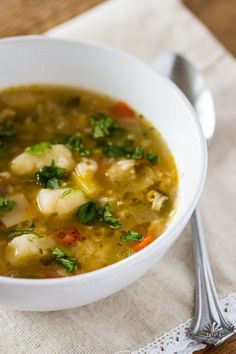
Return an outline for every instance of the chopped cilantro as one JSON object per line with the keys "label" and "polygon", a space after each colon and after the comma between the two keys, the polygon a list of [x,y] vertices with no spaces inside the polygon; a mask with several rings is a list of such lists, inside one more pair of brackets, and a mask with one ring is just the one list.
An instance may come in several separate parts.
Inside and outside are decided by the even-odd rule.
{"label": "chopped cilantro", "polygon": [[52,149],[52,145],[50,143],[46,142],[41,142],[39,143],[26,148],[25,151],[26,152],[31,153],[33,155],[40,155],[46,153],[50,150]]}
{"label": "chopped cilantro", "polygon": [[66,190],[61,194],[60,198],[63,199],[64,198],[74,190],[72,189],[68,189]]}
{"label": "chopped cilantro", "polygon": [[110,207],[109,203],[106,203],[103,210],[103,221],[108,224],[111,228],[122,228],[123,226],[117,219],[113,217],[111,211],[110,212]]}
{"label": "chopped cilantro", "polygon": [[58,189],[60,186],[60,182],[58,178],[54,177],[51,178],[50,177],[46,183],[45,187],[51,189]]}
{"label": "chopped cilantro", "polygon": [[65,255],[63,251],[59,248],[56,247],[53,251],[52,253],[54,253],[52,254],[59,258],[66,256]]}
{"label": "chopped cilantro", "polygon": [[109,157],[120,157],[125,156],[125,153],[122,147],[116,146],[111,142],[108,142],[107,145],[104,146],[103,149],[104,154]]}
{"label": "chopped cilantro", "polygon": [[65,267],[68,271],[69,272],[74,272],[77,268],[77,263],[76,259],[71,258],[67,258],[63,257],[61,258],[57,258],[56,261]]}
{"label": "chopped cilantro", "polygon": [[108,142],[103,148],[103,153],[109,157],[124,157],[136,159],[140,159],[143,157],[144,149],[142,146],[138,146],[134,147],[134,143],[132,140],[128,140],[123,144],[125,145],[119,146],[115,145],[111,142]]}
{"label": "chopped cilantro", "polygon": [[152,152],[148,152],[146,155],[147,160],[153,165],[157,164],[158,160],[158,155],[156,153]]}
{"label": "chopped cilantro", "polygon": [[3,234],[8,236],[8,237],[12,238],[23,235],[24,234],[32,234],[30,233],[34,234],[39,237],[42,237],[42,235],[38,233],[35,232],[33,228],[29,229],[16,229],[4,231],[4,233]]}
{"label": "chopped cilantro", "polygon": [[155,165],[158,161],[158,156],[156,153],[152,152],[148,152],[144,155],[144,148],[141,146],[134,146],[134,141],[130,140],[127,140],[123,145],[119,146],[115,145],[110,141],[102,145],[103,147],[103,152],[106,156],[111,157],[124,157],[134,159],[142,159],[146,157],[147,160],[153,165]]}
{"label": "chopped cilantro", "polygon": [[144,240],[144,238],[141,234],[137,232],[132,230],[128,230],[128,233],[126,235],[122,235],[120,238],[121,240],[125,242],[132,241],[140,241]]}
{"label": "chopped cilantro", "polygon": [[78,208],[76,215],[79,219],[81,223],[87,224],[96,220],[100,220],[100,222],[102,222],[106,223],[109,227],[114,228],[122,228],[123,226],[112,214],[110,209],[110,205],[111,204],[107,203],[103,206],[105,207],[101,209],[96,201],[89,201]]}
{"label": "chopped cilantro", "polygon": [[128,153],[127,152],[127,157],[133,158],[136,159],[142,159],[144,151],[144,148],[141,146],[136,146],[134,150]]}
{"label": "chopped cilantro", "polygon": [[71,257],[65,254],[60,248],[56,247],[52,252],[52,253],[56,258],[56,262],[64,266],[68,271],[68,272],[72,272],[76,271],[78,263],[76,258],[75,257]]}
{"label": "chopped cilantro", "polygon": [[43,237],[43,235],[42,234],[35,231],[33,230],[35,229],[13,229],[4,231],[3,232],[1,236],[6,236],[12,238],[23,235],[32,234],[33,234],[38,237]]}
{"label": "chopped cilantro", "polygon": [[74,133],[76,134],[71,135],[60,140],[58,141],[60,142],[66,146],[70,150],[80,154],[82,156],[87,156],[91,155],[91,150],[85,147],[83,144],[81,136],[79,133]]}
{"label": "chopped cilantro", "polygon": [[103,114],[97,114],[91,118],[92,133],[94,138],[96,139],[103,138],[111,136],[114,131],[119,130],[123,130],[115,120],[110,116]]}
{"label": "chopped cilantro", "polygon": [[12,200],[0,197],[0,212],[8,212],[15,208],[17,204],[14,200]]}
{"label": "chopped cilantro", "polygon": [[98,205],[96,201],[90,201],[80,206],[77,211],[76,216],[79,218],[80,222],[85,224],[89,223],[93,221],[98,217],[99,209]]}
{"label": "chopped cilantro", "polygon": [[62,168],[55,166],[55,162],[56,161],[52,160],[51,166],[44,166],[40,171],[36,173],[35,178],[36,176],[36,183],[41,186],[45,188],[55,189],[59,188],[60,184],[60,180],[65,179],[67,176],[67,170],[64,168]]}

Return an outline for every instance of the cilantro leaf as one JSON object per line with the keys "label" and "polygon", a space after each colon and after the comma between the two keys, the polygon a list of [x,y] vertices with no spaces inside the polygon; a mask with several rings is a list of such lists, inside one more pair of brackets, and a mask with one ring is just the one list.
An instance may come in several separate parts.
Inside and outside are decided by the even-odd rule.
{"label": "cilantro leaf", "polygon": [[113,217],[110,208],[110,204],[107,202],[104,207],[103,212],[103,221],[108,224],[111,228],[119,228],[123,227],[123,226],[117,219]]}
{"label": "cilantro leaf", "polygon": [[74,272],[77,268],[77,261],[74,259],[70,258],[66,258],[62,257],[64,258],[57,258],[57,263],[59,263],[63,265],[68,271],[69,272]]}
{"label": "cilantro leaf", "polygon": [[48,152],[48,151],[52,149],[52,145],[50,143],[46,142],[41,142],[39,143],[26,148],[25,151],[26,152],[31,153],[33,155],[41,155]]}
{"label": "cilantro leaf", "polygon": [[96,219],[100,219],[100,222],[105,222],[109,227],[114,228],[120,228],[124,226],[114,217],[113,216],[111,212],[109,203],[105,204],[104,208],[100,208],[97,202],[95,201],[90,201],[86,203],[82,205],[81,205],[77,211],[76,215],[82,223],[86,224],[95,221]]}
{"label": "cilantro leaf", "polygon": [[53,250],[52,254],[59,258],[64,257],[65,256],[64,252],[59,248],[57,247]]}
{"label": "cilantro leaf", "polygon": [[125,145],[119,146],[115,145],[111,142],[108,142],[105,146],[104,144],[103,150],[104,154],[109,157],[125,157],[135,159],[143,159],[144,149],[142,146],[138,146],[134,147],[134,143],[132,140],[128,140],[123,144]]}
{"label": "cilantro leaf", "polygon": [[64,168],[59,167],[55,166],[55,162],[56,161],[52,160],[51,166],[45,166],[37,172],[35,176],[36,178],[36,183],[41,186],[45,188],[55,189],[59,188],[60,184],[61,184],[60,180],[65,179],[67,176],[67,170]]}
{"label": "cilantro leaf", "polygon": [[12,200],[0,197],[0,212],[8,212],[15,208],[17,204],[14,200]]}
{"label": "cilantro leaf", "polygon": [[92,133],[94,138],[96,139],[103,138],[111,136],[114,131],[119,130],[123,130],[115,120],[110,116],[103,114],[98,114],[94,116],[93,115],[91,119]]}
{"label": "cilantro leaf", "polygon": [[60,186],[60,180],[59,182],[58,178],[54,177],[51,178],[50,177],[46,183],[46,186],[44,187],[51,189],[58,189]]}
{"label": "cilantro leaf", "polygon": [[98,205],[96,201],[90,201],[80,206],[77,211],[76,215],[79,219],[81,223],[87,224],[93,221],[98,217],[99,209]]}
{"label": "cilantro leaf", "polygon": [[72,272],[76,271],[78,263],[77,259],[75,257],[71,257],[65,254],[60,248],[56,247],[52,252],[52,253],[56,258],[56,262],[64,266],[68,271],[68,272]]}
{"label": "cilantro leaf", "polygon": [[60,198],[63,199],[64,198],[69,194],[73,192],[73,189],[71,188],[66,190],[61,194]]}
{"label": "cilantro leaf", "polygon": [[158,160],[158,155],[156,153],[152,152],[148,152],[146,155],[147,160],[153,165],[157,164]]}
{"label": "cilantro leaf", "polygon": [[125,242],[132,241],[143,241],[144,239],[144,238],[141,234],[137,232],[132,230],[128,230],[128,233],[126,235],[122,235],[120,238],[121,240]]}
{"label": "cilantro leaf", "polygon": [[152,165],[155,165],[158,161],[158,156],[156,153],[152,152],[147,152],[145,156],[144,151],[144,147],[137,145],[139,146],[134,146],[134,141],[132,140],[127,140],[122,146],[115,145],[110,141],[104,144],[103,145],[103,152],[106,156],[111,157],[124,157],[134,159],[142,159],[146,158]]}
{"label": "cilantro leaf", "polygon": [[130,158],[138,159],[142,159],[144,151],[144,148],[141,146],[136,146],[134,150],[128,153],[127,154],[126,156]]}
{"label": "cilantro leaf", "polygon": [[103,151],[106,156],[111,157],[120,157],[125,156],[125,152],[122,147],[116,146],[111,142],[108,142],[106,146],[103,147]]}
{"label": "cilantro leaf", "polygon": [[91,155],[91,150],[85,147],[82,141],[81,135],[79,133],[75,133],[75,134],[68,136],[64,138],[59,141],[60,142],[66,146],[70,150],[80,154],[82,156],[87,156]]}
{"label": "cilantro leaf", "polygon": [[24,234],[30,234],[32,233],[39,237],[44,237],[40,234],[35,232],[33,228],[29,229],[16,229],[4,231],[3,235],[5,235],[11,238],[12,238],[23,235]]}
{"label": "cilantro leaf", "polygon": [[34,230],[32,229],[17,229],[13,230],[9,230],[4,232],[4,234],[5,234],[9,237],[13,237],[11,238],[15,237],[25,234],[29,234],[33,233]]}

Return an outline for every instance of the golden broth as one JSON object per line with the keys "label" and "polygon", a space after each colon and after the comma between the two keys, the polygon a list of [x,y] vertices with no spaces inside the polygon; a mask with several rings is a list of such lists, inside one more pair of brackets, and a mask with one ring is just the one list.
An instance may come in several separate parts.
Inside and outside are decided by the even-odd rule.
{"label": "golden broth", "polygon": [[174,211],[178,181],[178,175],[174,159],[162,137],[150,123],[126,104],[93,92],[68,87],[35,85],[28,87],[11,88],[0,92],[0,274],[5,276],[39,278],[58,277],[83,273],[103,267],[123,259],[144,248],[164,231]]}

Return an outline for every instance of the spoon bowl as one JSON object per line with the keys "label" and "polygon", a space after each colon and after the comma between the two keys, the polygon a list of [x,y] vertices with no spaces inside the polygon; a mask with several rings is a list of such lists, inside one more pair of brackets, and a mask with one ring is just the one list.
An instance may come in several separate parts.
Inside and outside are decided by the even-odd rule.
{"label": "spoon bowl", "polygon": [[215,114],[214,105],[211,93],[206,84],[203,76],[189,61],[179,54],[168,52],[162,54],[152,65],[155,70],[164,76],[169,78],[178,86],[188,99],[194,108],[201,125],[204,135],[208,145],[211,143],[215,129]]}

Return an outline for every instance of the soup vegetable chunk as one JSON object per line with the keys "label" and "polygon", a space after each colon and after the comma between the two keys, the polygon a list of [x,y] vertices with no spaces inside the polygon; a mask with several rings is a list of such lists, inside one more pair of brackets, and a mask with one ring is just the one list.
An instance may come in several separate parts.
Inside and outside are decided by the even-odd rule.
{"label": "soup vegetable chunk", "polygon": [[74,275],[98,269],[123,259],[145,248],[163,232],[175,210],[178,176],[174,159],[165,142],[153,126],[127,104],[93,92],[68,87],[32,85],[34,86],[10,88],[0,92],[0,275],[27,278],[53,278]]}

